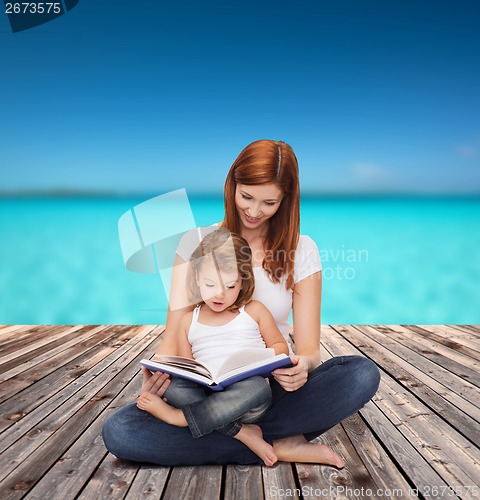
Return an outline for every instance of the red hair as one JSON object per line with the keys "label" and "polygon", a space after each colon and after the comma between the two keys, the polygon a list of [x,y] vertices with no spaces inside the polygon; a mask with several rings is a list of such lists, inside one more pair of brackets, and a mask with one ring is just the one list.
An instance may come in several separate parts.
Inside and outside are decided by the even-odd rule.
{"label": "red hair", "polygon": [[269,220],[269,229],[264,243],[265,257],[262,265],[272,281],[277,283],[286,276],[286,287],[291,289],[293,285],[294,257],[299,238],[300,216],[299,202],[300,198],[298,166],[298,162],[292,148],[284,142],[268,140],[259,140],[248,145],[239,155],[233,164],[227,176],[224,189],[225,218],[222,225],[234,233],[241,234],[241,225],[235,202],[236,184],[255,185],[276,184],[282,192],[283,198],[277,211]]}

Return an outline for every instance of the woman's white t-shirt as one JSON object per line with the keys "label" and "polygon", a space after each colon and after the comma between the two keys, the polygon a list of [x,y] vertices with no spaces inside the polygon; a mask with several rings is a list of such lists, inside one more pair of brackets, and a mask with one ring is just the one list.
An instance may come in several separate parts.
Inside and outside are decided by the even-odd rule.
{"label": "woman's white t-shirt", "polygon": [[[272,282],[269,278],[262,266],[254,267],[255,283],[255,288],[253,298],[263,303],[269,310],[273,316],[278,327],[285,339],[288,340],[289,330],[289,318],[293,303],[293,290],[285,287],[286,278],[285,277],[278,283]],[[300,235],[299,240],[295,254],[294,265],[294,284],[319,271],[322,269],[317,245],[311,238],[305,235]]]}

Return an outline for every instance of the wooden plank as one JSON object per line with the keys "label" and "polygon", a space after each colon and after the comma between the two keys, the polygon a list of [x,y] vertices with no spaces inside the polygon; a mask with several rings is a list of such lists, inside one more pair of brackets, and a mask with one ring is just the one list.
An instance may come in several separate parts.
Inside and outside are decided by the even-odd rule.
{"label": "wooden plank", "polygon": [[68,327],[60,327],[44,333],[33,343],[30,336],[24,339],[22,348],[17,347],[14,351],[4,352],[0,359],[0,368],[2,371],[7,370],[19,362],[22,362],[26,359],[31,359],[58,346],[62,346],[69,339],[75,338],[76,334],[84,329],[90,330],[93,327],[87,326],[75,325]]}
{"label": "wooden plank", "polygon": [[[90,420],[95,418],[98,412],[102,410],[106,392],[102,391],[97,398],[90,401],[75,414],[75,418],[72,418],[55,432],[50,440],[45,440],[42,444],[0,484],[0,490],[3,494],[3,498],[17,498],[27,492],[43,475],[53,462],[57,460],[64,450],[74,443]],[[104,391],[108,391],[108,386]]]}
{"label": "wooden plank", "polygon": [[400,327],[401,331],[406,335],[413,335],[417,338],[421,337],[432,341],[432,346],[436,344],[438,350],[447,356],[460,362],[468,363],[468,366],[478,371],[480,368],[480,345],[476,348],[469,347],[460,341],[464,339],[453,340],[451,336],[448,339],[447,337],[429,329],[415,325],[409,325],[405,327]]}
{"label": "wooden plank", "polygon": [[465,488],[473,486],[480,476],[480,452],[435,414],[430,412],[424,405],[412,398],[411,394],[400,387],[389,377],[385,377],[386,392],[381,392],[375,400],[376,404],[381,405],[383,410],[402,433],[418,450],[435,470],[449,486],[460,486]]}
{"label": "wooden plank", "polygon": [[471,333],[477,337],[480,338],[480,325],[446,325],[452,328]]}
{"label": "wooden plank", "polygon": [[[101,434],[104,421],[115,411],[115,401],[121,398],[117,396],[112,402],[85,430],[72,445],[40,480],[29,493],[29,498],[60,498],[64,499],[75,498],[80,493],[91,476],[93,476],[99,464],[107,454]],[[134,401],[140,385],[140,377],[135,377],[127,383],[122,391],[122,400],[127,397],[130,402]],[[109,484],[118,484],[115,480],[117,469],[114,473],[110,470]],[[142,489],[137,483],[135,490]]]}
{"label": "wooden plank", "polygon": [[[379,408],[374,402],[378,398],[375,396],[373,401],[368,402],[360,412],[376,435],[380,437],[382,445],[407,474],[411,483],[421,491],[428,491],[433,485],[448,488],[447,484],[432,468],[425,459],[418,451]],[[322,359],[327,359],[331,356],[352,355],[361,355],[357,348],[352,346],[333,329],[339,326],[323,328],[322,351]],[[384,372],[381,379],[380,390],[383,386]],[[325,349],[329,352],[325,357]]]}
{"label": "wooden plank", "polygon": [[[386,452],[382,445],[373,435],[370,429],[366,425],[358,412],[347,419],[343,420],[341,424],[376,485],[377,489],[380,489],[385,492],[395,490],[395,496],[409,496],[410,492],[410,487],[406,480]],[[321,346],[322,359],[325,360],[331,358],[332,354],[326,350],[324,346]],[[328,329],[326,333],[334,331],[332,329]]]}
{"label": "wooden plank", "polygon": [[72,499],[76,497],[97,467],[99,462],[104,458],[107,453],[101,435],[102,425],[104,420],[97,418],[92,425],[79,435],[77,439],[65,454],[64,452],[33,488],[29,493],[29,498],[34,499],[51,498]]}
{"label": "wooden plank", "polygon": [[377,488],[372,478],[341,425],[337,425],[313,441],[327,445],[344,458],[345,467],[341,469],[320,464],[308,464],[296,463],[295,467],[303,496],[307,497],[328,496],[334,498],[343,497],[346,491],[353,491],[366,490],[375,492]]}
{"label": "wooden plank", "polygon": [[[470,352],[473,351],[478,354],[480,351],[480,338],[469,333],[462,331],[443,325],[408,325],[408,329],[413,329],[422,335],[425,332],[431,332],[446,341],[446,345],[453,344],[453,348],[463,351],[466,347],[468,350],[464,352],[471,356]],[[393,325],[384,325],[391,329]]]}
{"label": "wooden plank", "polygon": [[[436,363],[424,357],[415,350],[415,346],[406,347],[399,341],[390,336],[391,329],[378,326],[374,327],[366,325],[361,325],[353,327],[338,326],[334,328],[339,332],[343,334],[348,338],[348,332],[359,331],[363,333],[390,351],[410,365],[417,368],[430,377],[443,385],[448,391],[452,391],[463,399],[468,403],[480,409],[480,389]],[[358,349],[362,352],[364,347],[358,344]]]}
{"label": "wooden plank", "polygon": [[[335,443],[330,441],[326,443],[342,456],[347,459],[353,474],[353,478],[346,477],[342,479],[343,486],[348,487],[350,492],[365,489],[364,479],[355,477],[361,471],[366,478],[370,475],[367,489],[373,491],[383,487],[385,491],[394,485],[397,492],[407,492],[408,486],[402,475],[398,473],[395,466],[388,457],[381,445],[377,443],[361,418],[357,414],[342,423],[344,435],[342,439],[337,438]],[[307,477],[309,481],[303,481],[302,486],[305,486],[305,492],[311,496],[313,494],[312,485],[315,481],[310,478],[313,470],[303,467],[299,477]],[[328,491],[335,495],[343,490],[334,481],[331,485],[323,483],[323,493]],[[339,443],[351,442],[358,445],[350,451],[340,451]],[[322,360],[330,359],[332,355],[322,346]],[[327,438],[334,431],[338,432],[338,426],[319,438]],[[367,453],[364,449],[365,439],[370,446]],[[347,460],[346,466],[341,472],[348,472]],[[357,422],[355,433],[353,421]],[[321,328],[323,334],[325,326]],[[360,441],[359,434],[363,435]]]}
{"label": "wooden plank", "polygon": [[456,339],[460,339],[460,341],[466,345],[475,349],[480,349],[480,336],[478,333],[474,333],[470,330],[461,328],[461,325],[453,325],[449,326],[443,325],[442,326],[434,327],[436,331],[448,329],[446,330],[451,333],[451,338]]}
{"label": "wooden plank", "polygon": [[[77,483],[86,482],[86,485],[80,494],[79,498],[91,499],[115,495],[116,498],[126,498],[134,500],[138,498],[160,498],[166,484],[171,467],[164,467],[134,464],[116,459],[106,451],[103,442],[100,443],[98,452],[89,445],[89,439],[85,445],[81,443],[85,434],[68,450],[67,455],[79,456],[80,450],[89,448],[91,457],[85,457],[84,460],[88,467],[81,471],[77,467]],[[134,401],[141,384],[141,377],[137,376],[125,385],[96,421],[99,425],[98,436],[105,420],[115,411],[126,404]],[[98,457],[102,457],[102,453],[106,456],[97,468]],[[45,475],[40,484],[45,481],[47,487],[49,482]],[[97,467],[88,482],[88,476],[95,467]],[[56,475],[62,477],[61,469]],[[74,492],[78,488],[69,488]],[[120,478],[125,482],[121,484]]]}
{"label": "wooden plank", "polygon": [[49,342],[48,338],[52,335],[62,334],[70,328],[81,328],[81,325],[34,325],[24,332],[24,334],[13,333],[9,341],[5,343],[5,341],[0,344],[0,363],[3,363],[3,358],[12,353],[16,353],[22,349],[28,348],[28,346],[37,342],[43,342],[44,344]]}
{"label": "wooden plank", "polygon": [[[92,381],[98,382],[97,376],[107,369],[115,373],[115,369],[119,371],[124,367],[114,367],[117,359],[123,364],[128,357],[123,358],[130,350],[134,348],[138,342],[147,342],[155,340],[155,330],[150,331],[149,327],[141,328],[131,328],[132,338],[114,351],[107,357],[108,352],[93,361],[87,370],[73,371],[67,367],[59,373],[58,378],[65,378],[66,374],[68,378],[68,383],[61,383],[61,390],[55,391],[47,398],[44,398],[44,404],[35,401],[35,392],[32,392],[31,397],[38,405],[33,405],[31,411],[26,414],[6,435],[5,431],[2,435],[2,449],[8,447],[51,413],[52,409],[62,404],[67,400],[74,397],[75,393],[82,390]],[[20,397],[13,398],[13,411],[17,411],[24,414],[25,407],[20,406],[15,407],[15,400],[21,405]],[[42,398],[41,394],[37,394],[37,398]]]}
{"label": "wooden plank", "polygon": [[162,500],[188,500],[209,499],[213,500],[220,499],[222,478],[222,466],[208,465],[203,466],[175,467],[172,471]]}
{"label": "wooden plank", "polygon": [[258,465],[227,465],[224,486],[224,500],[249,500],[255,498],[261,498],[263,495],[262,466]]}
{"label": "wooden plank", "polygon": [[28,333],[32,329],[38,327],[38,325],[23,325],[15,324],[13,325],[2,325],[2,329],[0,331],[1,340],[2,344],[9,341],[10,339],[14,338],[18,335]]}
{"label": "wooden plank", "polygon": [[366,425],[358,412],[345,420],[341,424],[359,456],[373,480],[377,489],[381,489],[385,492],[395,490],[395,496],[404,496],[408,497],[410,493],[410,487],[405,478],[382,446],[378,439],[374,437],[371,430]]}
{"label": "wooden plank", "polygon": [[373,327],[369,328],[370,337],[364,333],[365,327],[343,327],[339,327],[350,342],[361,347],[363,354],[368,356],[378,365],[414,394],[421,399],[463,434],[480,447],[480,436],[476,429],[475,423],[480,417],[480,409],[459,396],[448,387],[448,382],[443,385],[384,346],[387,341],[382,342],[383,335],[379,331],[379,336],[372,333]]}
{"label": "wooden plank", "polygon": [[[0,474],[6,478],[0,484],[0,489],[6,492],[9,498],[15,498],[24,493],[34,485],[46,471],[79,436],[84,428],[91,423],[119,391],[118,387],[124,387],[138,371],[138,361],[145,356],[145,350],[151,348],[152,340],[156,340],[155,332],[149,332],[142,341],[137,343],[129,350],[125,352],[125,346],[114,352],[112,356],[97,365],[92,370],[95,374],[95,384],[88,385],[83,388],[75,395],[53,410],[40,425],[33,428],[29,435],[21,438],[5,452],[0,457]],[[125,368],[119,372],[119,365],[111,362],[119,358]]]}
{"label": "wooden plank", "polygon": [[[76,331],[76,335],[72,337],[69,341],[62,341],[56,347],[48,346],[40,352],[29,353],[14,358],[0,367],[0,390],[2,394],[7,394],[12,390],[8,391],[1,383],[13,378],[18,381],[17,375],[24,374],[35,366],[50,366],[46,362],[51,360],[52,366],[61,366],[58,361],[62,359],[62,353],[68,352],[67,356],[71,356],[72,348],[76,348],[81,353],[81,347],[87,347],[92,344],[91,342],[83,343],[85,340],[94,338],[97,339],[94,343],[100,342],[104,338],[95,335],[100,332],[106,335],[114,335],[116,332],[115,327],[107,329],[104,325],[96,327],[85,327],[80,330]],[[36,371],[37,378],[41,377],[43,373]],[[29,379],[25,375],[23,379]],[[8,387],[12,386],[9,382]]]}
{"label": "wooden plank", "polygon": [[[477,360],[454,349],[447,347],[431,338],[418,334],[405,327],[398,326],[393,329],[389,328],[389,336],[394,338],[406,346],[411,348],[413,347],[424,356],[456,374],[460,377],[467,380],[472,384],[480,388],[480,365]],[[377,326],[377,330],[383,327]]]}
{"label": "wooden plank", "polygon": [[0,344],[0,353],[6,351],[11,348],[10,344],[13,342],[17,342],[25,338],[33,337],[39,332],[43,332],[50,328],[53,325],[8,325],[2,332],[2,341]]}
{"label": "wooden plank", "polygon": [[263,488],[265,500],[271,500],[300,499],[300,486],[296,483],[292,468],[293,463],[279,462],[272,467],[262,467]]}
{"label": "wooden plank", "polygon": [[44,354],[38,356],[39,363],[36,363],[36,357],[27,357],[24,364],[20,358],[18,363],[14,360],[2,367],[0,387],[2,400],[14,393],[18,393],[24,389],[36,383],[43,378],[60,368],[69,361],[80,355],[85,353],[90,348],[109,336],[115,335],[120,331],[127,331],[128,327],[112,326],[114,327],[95,329],[93,336],[86,332],[86,341],[82,337],[78,343],[74,342],[70,349],[64,350],[62,348],[52,349],[54,355],[50,356],[48,349]]}
{"label": "wooden plank", "polygon": [[[438,404],[439,412],[460,410],[465,415],[480,419],[480,411],[478,407],[470,403],[464,395],[458,395],[457,391],[461,393],[466,385],[469,390],[471,385],[462,380],[457,384],[458,378],[446,370],[440,369],[437,365],[423,359],[410,349],[405,348],[400,344],[389,337],[390,327],[355,326],[347,327],[342,326],[337,329],[349,341],[353,341],[363,353],[367,355],[380,365],[399,382],[407,387],[425,401],[432,400],[432,404]],[[457,392],[452,391],[456,388]],[[478,392],[476,388],[472,389]]]}
{"label": "wooden plank", "polygon": [[[382,384],[374,399],[375,402],[408,440],[413,443],[418,451],[444,480],[446,484],[465,487],[473,485],[479,473],[480,453],[478,449],[472,446],[469,442],[429,409],[385,373],[382,373]],[[333,348],[334,351],[342,343],[342,349],[351,349],[349,342],[338,340]]]}
{"label": "wooden plank", "polygon": [[23,354],[40,346],[45,345],[55,340],[71,333],[72,329],[75,330],[82,328],[82,325],[38,325],[28,331],[28,335],[15,335],[13,339],[8,343],[2,342],[0,346],[0,364],[10,360],[12,354],[16,356]]}
{"label": "wooden plank", "polygon": [[[368,402],[361,411],[362,416],[363,416],[377,436],[382,445],[394,459],[398,469],[398,474],[402,473],[407,477],[409,482],[413,485],[412,490],[416,489],[421,492],[426,492],[431,491],[432,486],[444,488],[448,488],[447,484],[429,465],[425,459],[414,446],[410,443],[406,437],[401,434],[395,426],[378,407],[374,402]],[[396,490],[395,485],[387,483],[385,489]],[[413,496],[410,489],[408,497]]]}
{"label": "wooden plank", "polygon": [[[348,465],[342,472],[327,466],[279,463],[275,467],[245,466],[161,467],[122,462],[106,452],[100,437],[102,421],[117,408],[135,399],[140,382],[136,364],[158,339],[139,334],[117,346],[121,333],[104,339],[91,353],[90,360],[76,356],[64,364],[55,377],[51,371],[50,386],[63,376],[62,387],[46,393],[48,387],[39,380],[11,396],[31,405],[26,415],[0,436],[2,443],[7,438],[8,448],[0,457],[0,497],[7,498],[92,498],[206,498],[319,498],[323,487],[328,488],[332,498],[365,498],[365,492],[372,490],[371,498],[382,498],[376,488],[395,490],[395,496],[416,497],[410,488],[418,487],[423,497],[444,498],[443,494],[433,495],[432,486],[452,487],[462,498],[474,498],[475,475],[479,466],[479,450],[461,435],[478,439],[478,420],[471,418],[480,413],[480,408],[468,401],[473,386],[415,351],[426,349],[459,364],[468,356],[466,367],[475,371],[477,329],[460,327],[456,338],[450,333],[455,327],[446,327],[440,332],[429,326],[411,325],[404,327],[393,326],[399,340],[389,337],[388,327],[339,327],[340,333],[326,326],[322,332],[322,358],[327,359],[332,354],[367,354],[378,359],[385,370],[379,395],[356,414],[322,436],[320,440],[332,447],[346,459]],[[24,354],[32,352],[28,338],[31,327],[25,327],[25,339],[13,338],[16,326],[0,328],[0,345],[3,330]],[[62,347],[59,343],[53,348],[60,359],[67,359],[69,351],[78,345],[73,336],[61,336],[68,345],[61,356]],[[44,349],[42,363],[48,363],[48,341],[42,344],[37,328],[31,332],[39,349]],[[44,403],[35,408],[36,394],[47,395]],[[402,345],[402,334],[415,344],[408,348]],[[13,463],[18,455],[25,459],[23,464]],[[14,383],[18,375],[10,374],[9,382]],[[222,469],[225,482],[222,488]],[[415,342],[418,334],[422,342]]]}
{"label": "wooden plank", "polygon": [[[64,389],[73,381],[77,379],[119,348],[99,343],[88,349],[84,348],[81,344],[74,347],[63,361],[70,360],[66,365],[62,366],[60,361],[48,364],[48,368],[39,368],[38,372],[33,370],[15,378],[11,385],[16,388],[29,384],[27,387],[13,397],[4,401],[0,405],[0,410],[2,414],[0,421],[0,430],[4,430],[16,423],[17,431],[23,426],[17,424],[32,411],[37,411],[43,403],[53,397],[52,401],[58,399],[58,393],[63,399],[65,395]],[[127,346],[131,346],[132,339],[136,337],[136,330],[128,327],[122,327],[118,333],[117,339],[122,338],[121,342]],[[104,332],[99,340],[105,339],[105,335],[114,334],[119,327],[113,327],[113,331],[108,333]],[[40,373],[45,375],[48,371],[52,372],[38,380],[35,374]],[[73,386],[76,390],[80,389],[78,383]],[[79,352],[83,354],[69,360]],[[73,394],[70,386],[68,395]],[[91,341],[84,344],[93,343],[97,339]],[[86,381],[84,376],[80,381]]]}
{"label": "wooden plank", "polygon": [[110,454],[108,454],[102,464],[93,477],[86,485],[84,489],[77,498],[81,500],[103,499],[108,498],[121,499],[125,498],[141,465],[120,460]]}
{"label": "wooden plank", "polygon": [[166,487],[167,482],[171,469],[170,467],[166,467],[145,465],[141,465],[125,498],[126,500],[151,499],[160,499],[163,492]]}

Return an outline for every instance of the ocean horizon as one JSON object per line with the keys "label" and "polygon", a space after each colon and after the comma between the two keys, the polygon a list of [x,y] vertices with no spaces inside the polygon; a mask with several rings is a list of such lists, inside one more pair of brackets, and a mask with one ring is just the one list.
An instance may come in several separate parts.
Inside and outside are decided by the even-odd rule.
{"label": "ocean horizon", "polygon": [[[309,235],[319,247],[323,268],[322,324],[480,324],[480,197],[476,195],[402,194],[356,194],[303,195],[301,205],[301,233]],[[0,324],[164,324],[166,319],[167,299],[159,274],[134,274],[125,268],[119,243],[118,222],[123,213],[149,198],[149,194],[132,196],[98,194],[81,196],[63,195],[12,196],[3,194],[0,200],[0,226],[2,233],[0,279]],[[224,217],[222,196],[188,195],[196,225],[211,225]]]}

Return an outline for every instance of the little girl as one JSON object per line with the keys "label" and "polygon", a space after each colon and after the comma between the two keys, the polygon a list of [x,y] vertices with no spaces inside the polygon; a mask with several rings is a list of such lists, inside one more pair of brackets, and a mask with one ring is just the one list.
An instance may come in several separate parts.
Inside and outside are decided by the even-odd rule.
{"label": "little girl", "polygon": [[[251,299],[254,289],[254,276],[251,261],[251,251],[247,241],[223,228],[219,228],[204,238],[189,260],[188,279],[189,296],[197,308],[183,316],[180,325],[178,344],[179,350],[178,355],[193,358],[213,369],[219,367],[228,356],[243,348],[272,348],[276,354],[289,354],[288,347],[271,314],[263,304]],[[194,382],[173,376],[163,399],[149,392],[142,393],[137,402],[137,406],[165,422],[180,427],[188,426],[195,439],[215,430],[231,436],[245,444],[269,466],[273,465],[277,460],[273,447],[264,440],[260,427],[253,424],[265,414],[271,402],[271,393],[268,380],[261,377],[255,376],[230,385],[222,392],[213,392]]]}

